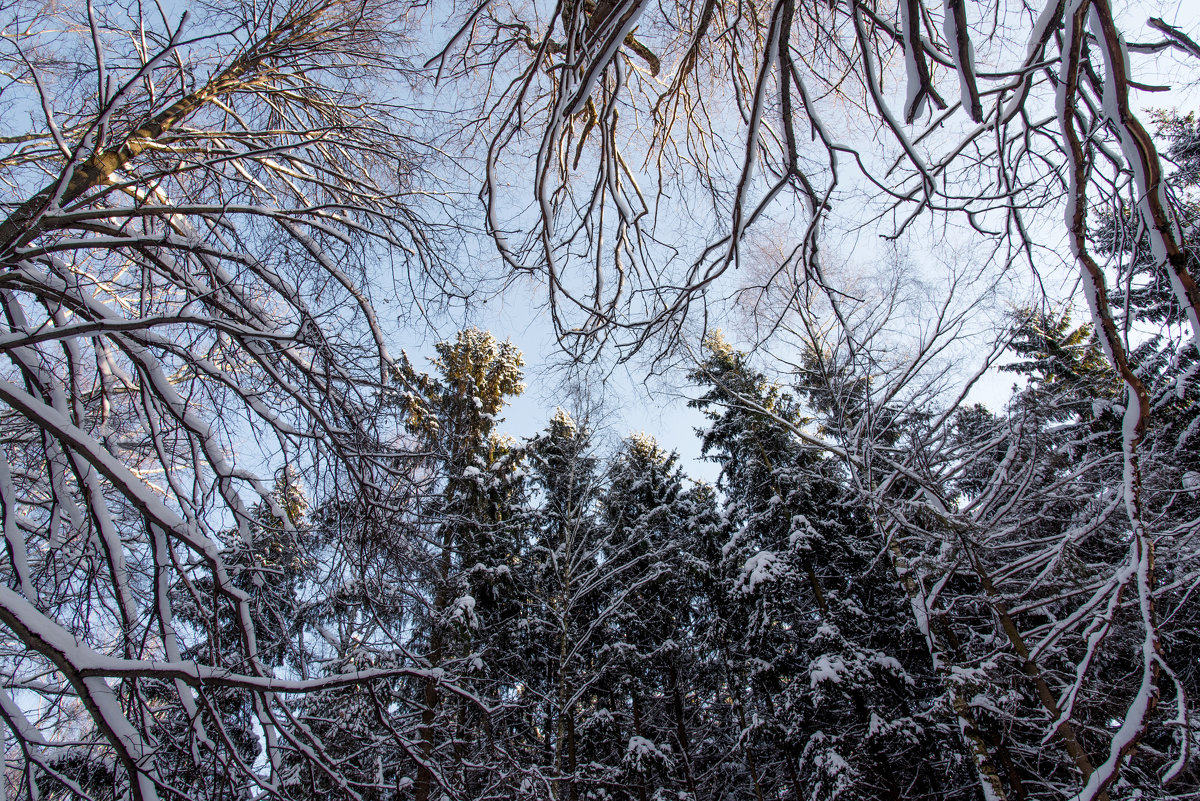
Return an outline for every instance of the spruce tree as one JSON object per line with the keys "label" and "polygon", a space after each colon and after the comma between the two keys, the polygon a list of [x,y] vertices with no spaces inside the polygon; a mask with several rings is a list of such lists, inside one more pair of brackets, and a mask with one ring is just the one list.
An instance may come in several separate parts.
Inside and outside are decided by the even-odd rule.
{"label": "spruce tree", "polygon": [[915,789],[952,797],[954,784],[945,780],[954,770],[928,762],[929,748],[954,750],[939,726],[933,702],[938,693],[915,626],[868,517],[852,501],[844,465],[800,441],[792,432],[808,424],[798,398],[751,367],[746,356],[715,335],[707,342],[707,357],[693,377],[711,388],[695,404],[713,421],[703,437],[704,453],[722,466],[718,485],[725,495],[725,520],[729,538],[722,548],[722,575],[728,595],[725,631],[718,633],[730,673],[731,701],[737,710],[754,795],[823,798],[899,798]]}
{"label": "spruce tree", "polygon": [[[432,487],[423,516],[430,546],[424,611],[419,620],[425,663],[432,669],[468,676],[486,669],[476,648],[483,609],[491,619],[504,615],[497,586],[504,584],[508,545],[505,541],[513,514],[512,503],[521,497],[512,442],[496,433],[498,417],[509,399],[523,391],[521,354],[510,342],[500,343],[489,333],[473,328],[459,332],[454,341],[437,344],[436,376],[416,372],[405,358],[401,370],[404,383],[413,389],[402,398],[410,432],[427,454]],[[416,801],[428,801],[438,782],[465,787],[490,780],[468,756],[476,715],[461,697],[448,707],[435,677],[423,681],[419,757],[414,794]],[[435,777],[433,762],[448,767]],[[475,594],[481,591],[483,607]]]}
{"label": "spruce tree", "polygon": [[622,698],[625,731],[630,733],[623,759],[629,785],[635,788],[639,799],[648,799],[655,789],[694,798],[699,794],[693,761],[689,685],[694,676],[698,644],[694,638],[695,566],[690,554],[695,545],[684,479],[676,454],[663,451],[652,437],[638,434],[625,439],[609,467],[602,507],[608,545],[607,563],[620,575],[609,602],[615,611],[612,629],[613,683]]}

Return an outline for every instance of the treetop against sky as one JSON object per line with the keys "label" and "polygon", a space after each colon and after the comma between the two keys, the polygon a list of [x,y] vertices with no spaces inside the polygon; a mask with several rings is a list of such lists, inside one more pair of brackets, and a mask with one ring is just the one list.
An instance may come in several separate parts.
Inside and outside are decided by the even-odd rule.
{"label": "treetop against sky", "polygon": [[[1166,798],[1195,794],[1197,505],[1199,127],[1191,113],[1200,60],[1194,9],[1096,0],[963,0],[427,2],[403,0],[220,0],[183,4],[13,1],[0,8],[0,453],[0,716],[6,729],[5,792],[51,798],[638,798],[662,791],[695,798]],[[621,369],[689,387],[716,486],[685,481],[667,443],[625,440],[607,462],[594,455],[586,414],[546,416],[550,406],[603,408],[603,384]],[[540,383],[537,436],[508,440],[495,418],[522,381]],[[574,370],[560,384],[522,367],[507,334],[541,361],[551,350]],[[987,409],[970,401],[1003,365],[1021,384]]]}

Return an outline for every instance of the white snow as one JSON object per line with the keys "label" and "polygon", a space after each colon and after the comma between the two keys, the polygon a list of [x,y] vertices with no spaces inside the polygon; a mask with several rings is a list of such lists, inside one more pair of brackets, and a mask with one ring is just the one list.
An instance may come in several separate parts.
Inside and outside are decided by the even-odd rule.
{"label": "white snow", "polygon": [[815,689],[818,685],[826,682],[840,684],[843,676],[850,672],[841,657],[837,655],[823,654],[816,659],[810,667],[809,674],[811,688]]}
{"label": "white snow", "polygon": [[474,612],[476,602],[472,595],[465,595],[456,599],[449,612],[448,617],[451,622],[460,622],[469,627],[473,628],[477,626],[479,621]]}
{"label": "white snow", "polygon": [[655,762],[668,762],[670,758],[670,745],[660,745],[649,739],[635,734],[628,741],[625,759],[639,769]]}
{"label": "white snow", "polygon": [[739,581],[739,587],[744,594],[751,594],[759,584],[769,581],[777,577],[779,573],[777,554],[773,551],[763,550],[748,559],[743,568],[742,575]]}

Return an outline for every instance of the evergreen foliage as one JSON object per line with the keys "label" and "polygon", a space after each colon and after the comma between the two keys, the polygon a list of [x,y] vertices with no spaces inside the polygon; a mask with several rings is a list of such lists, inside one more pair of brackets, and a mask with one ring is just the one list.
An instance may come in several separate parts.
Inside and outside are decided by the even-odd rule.
{"label": "evergreen foliage", "polygon": [[[498,431],[505,402],[522,390],[520,353],[474,328],[439,346],[429,374],[402,360],[395,408],[407,426],[421,490],[396,502],[393,519],[366,518],[340,500],[312,507],[292,474],[282,472],[270,501],[255,509],[249,544],[230,531],[227,557],[260,637],[258,658],[301,678],[392,671],[387,678],[354,681],[307,695],[298,711],[320,754],[271,766],[288,798],[436,799],[765,799],[1058,798],[1097,758],[1093,731],[1109,729],[1120,707],[1087,687],[1063,696],[1072,666],[1087,658],[1088,640],[1060,638],[1034,655],[1027,644],[1040,628],[1071,620],[1073,597],[1088,592],[1126,557],[1111,487],[1121,469],[1105,458],[1119,427],[1119,388],[1087,326],[1072,327],[1068,315],[1026,314],[1014,321],[1012,370],[1026,379],[1002,415],[977,406],[958,409],[943,448],[954,468],[935,507],[917,477],[889,484],[890,515],[860,499],[877,475],[798,434],[841,437],[834,396],[870,398],[870,381],[811,362],[792,388],[771,380],[717,332],[691,377],[703,391],[692,404],[706,416],[702,453],[721,468],[715,487],[688,479],[675,455],[644,434],[629,435],[605,458],[586,425],[559,409],[539,435],[518,443]],[[261,740],[248,694],[229,687],[192,710],[147,698],[173,739],[158,764],[168,798],[250,798],[256,789],[224,781],[221,759],[256,765]],[[1146,492],[1161,506],[1160,527],[1196,516],[1196,490],[1178,491],[1179,467],[1192,451],[1193,401],[1163,392],[1171,424],[1153,435]],[[1191,660],[1200,609],[1188,589],[1189,574],[1166,573],[1172,583],[1159,599],[1171,640],[1165,658],[1187,691],[1200,690]],[[102,754],[74,752],[42,776],[41,792],[54,799],[73,786],[95,798],[119,798],[121,785]],[[172,587],[187,626],[228,626],[225,653],[202,657],[234,668],[247,657],[231,620],[207,618],[185,599],[213,591],[199,572],[189,584]],[[1153,797],[1170,739],[1156,737],[1109,797]],[[888,447],[927,448],[922,414],[884,414]],[[1137,668],[1135,652],[1114,648],[1096,656],[1094,670],[1116,685]],[[1134,640],[1136,623],[1116,617],[1103,637]],[[1045,733],[1064,702],[1071,705],[1071,722]],[[1182,366],[1164,363],[1156,387]],[[972,528],[959,510],[980,509]]]}

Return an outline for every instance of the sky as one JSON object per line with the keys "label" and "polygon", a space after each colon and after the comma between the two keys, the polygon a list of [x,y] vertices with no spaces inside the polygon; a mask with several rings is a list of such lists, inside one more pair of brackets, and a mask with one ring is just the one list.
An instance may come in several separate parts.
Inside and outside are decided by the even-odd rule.
{"label": "sky", "polygon": [[[501,432],[519,438],[532,437],[546,428],[556,408],[562,408],[577,417],[591,416],[595,444],[602,453],[612,450],[623,437],[637,433],[653,435],[664,449],[677,451],[688,477],[715,483],[719,467],[702,458],[695,430],[706,426],[704,415],[687,406],[688,399],[700,393],[698,388],[686,384],[681,370],[672,372],[672,378],[647,378],[644,366],[637,364],[595,370],[596,376],[581,379],[565,370],[565,358],[558,345],[536,287],[515,287],[476,310],[472,322],[502,340],[509,340],[521,350],[525,359],[525,391],[510,403],[498,428]],[[434,355],[435,336],[405,348],[417,369],[429,369],[427,360]],[[452,328],[439,328],[442,340],[452,337]]]}
{"label": "sky", "polygon": [[[702,414],[686,405],[699,389],[687,386],[681,369],[673,372],[671,378],[646,378],[645,366],[636,362],[609,371],[598,370],[571,391],[564,383],[563,357],[544,310],[544,288],[523,281],[471,310],[469,320],[499,337],[510,340],[525,353],[527,390],[509,407],[500,430],[517,437],[530,437],[544,428],[557,406],[579,414],[582,395],[600,403],[593,422],[601,449],[610,448],[622,437],[632,433],[646,433],[656,437],[664,448],[678,451],[687,473],[696,479],[716,480],[717,466],[702,459],[695,430],[706,425]],[[1151,17],[1160,17],[1196,37],[1200,35],[1200,3],[1190,0],[1150,0],[1118,5],[1117,12],[1127,18],[1132,35],[1146,41],[1162,38],[1143,23]],[[872,234],[858,230],[828,244],[834,252],[865,265],[891,257]],[[904,260],[935,275],[944,268],[941,251],[947,243],[932,231],[912,238],[905,246]],[[1200,87],[1172,85],[1171,92],[1138,92],[1133,101],[1144,110],[1171,106],[1185,112],[1200,108]],[[967,398],[999,412],[1013,390],[1015,375],[991,370],[979,380]],[[1021,304],[1033,276],[1018,276],[1008,293],[998,293],[992,308],[984,311],[994,318]],[[1138,57],[1139,79],[1173,84],[1173,58],[1150,59]],[[1061,292],[1064,298],[1074,292],[1075,271],[1064,259],[1055,270],[1048,265],[1040,280],[1053,282],[1048,291]],[[416,364],[431,354],[436,337],[409,339],[407,349]],[[965,350],[957,356],[963,377],[975,373],[977,351]],[[451,336],[454,329],[440,325],[439,332],[443,338]],[[1047,239],[1046,244],[1051,254],[1059,248]],[[1057,237],[1062,235],[1056,220],[1051,220]],[[1086,312],[1081,308],[1075,319],[1086,320]],[[970,255],[970,242],[963,242],[963,252]],[[505,269],[496,256],[496,271]],[[486,244],[479,256],[487,258]],[[761,366],[771,367],[765,358]],[[869,138],[870,131],[859,132]]]}

